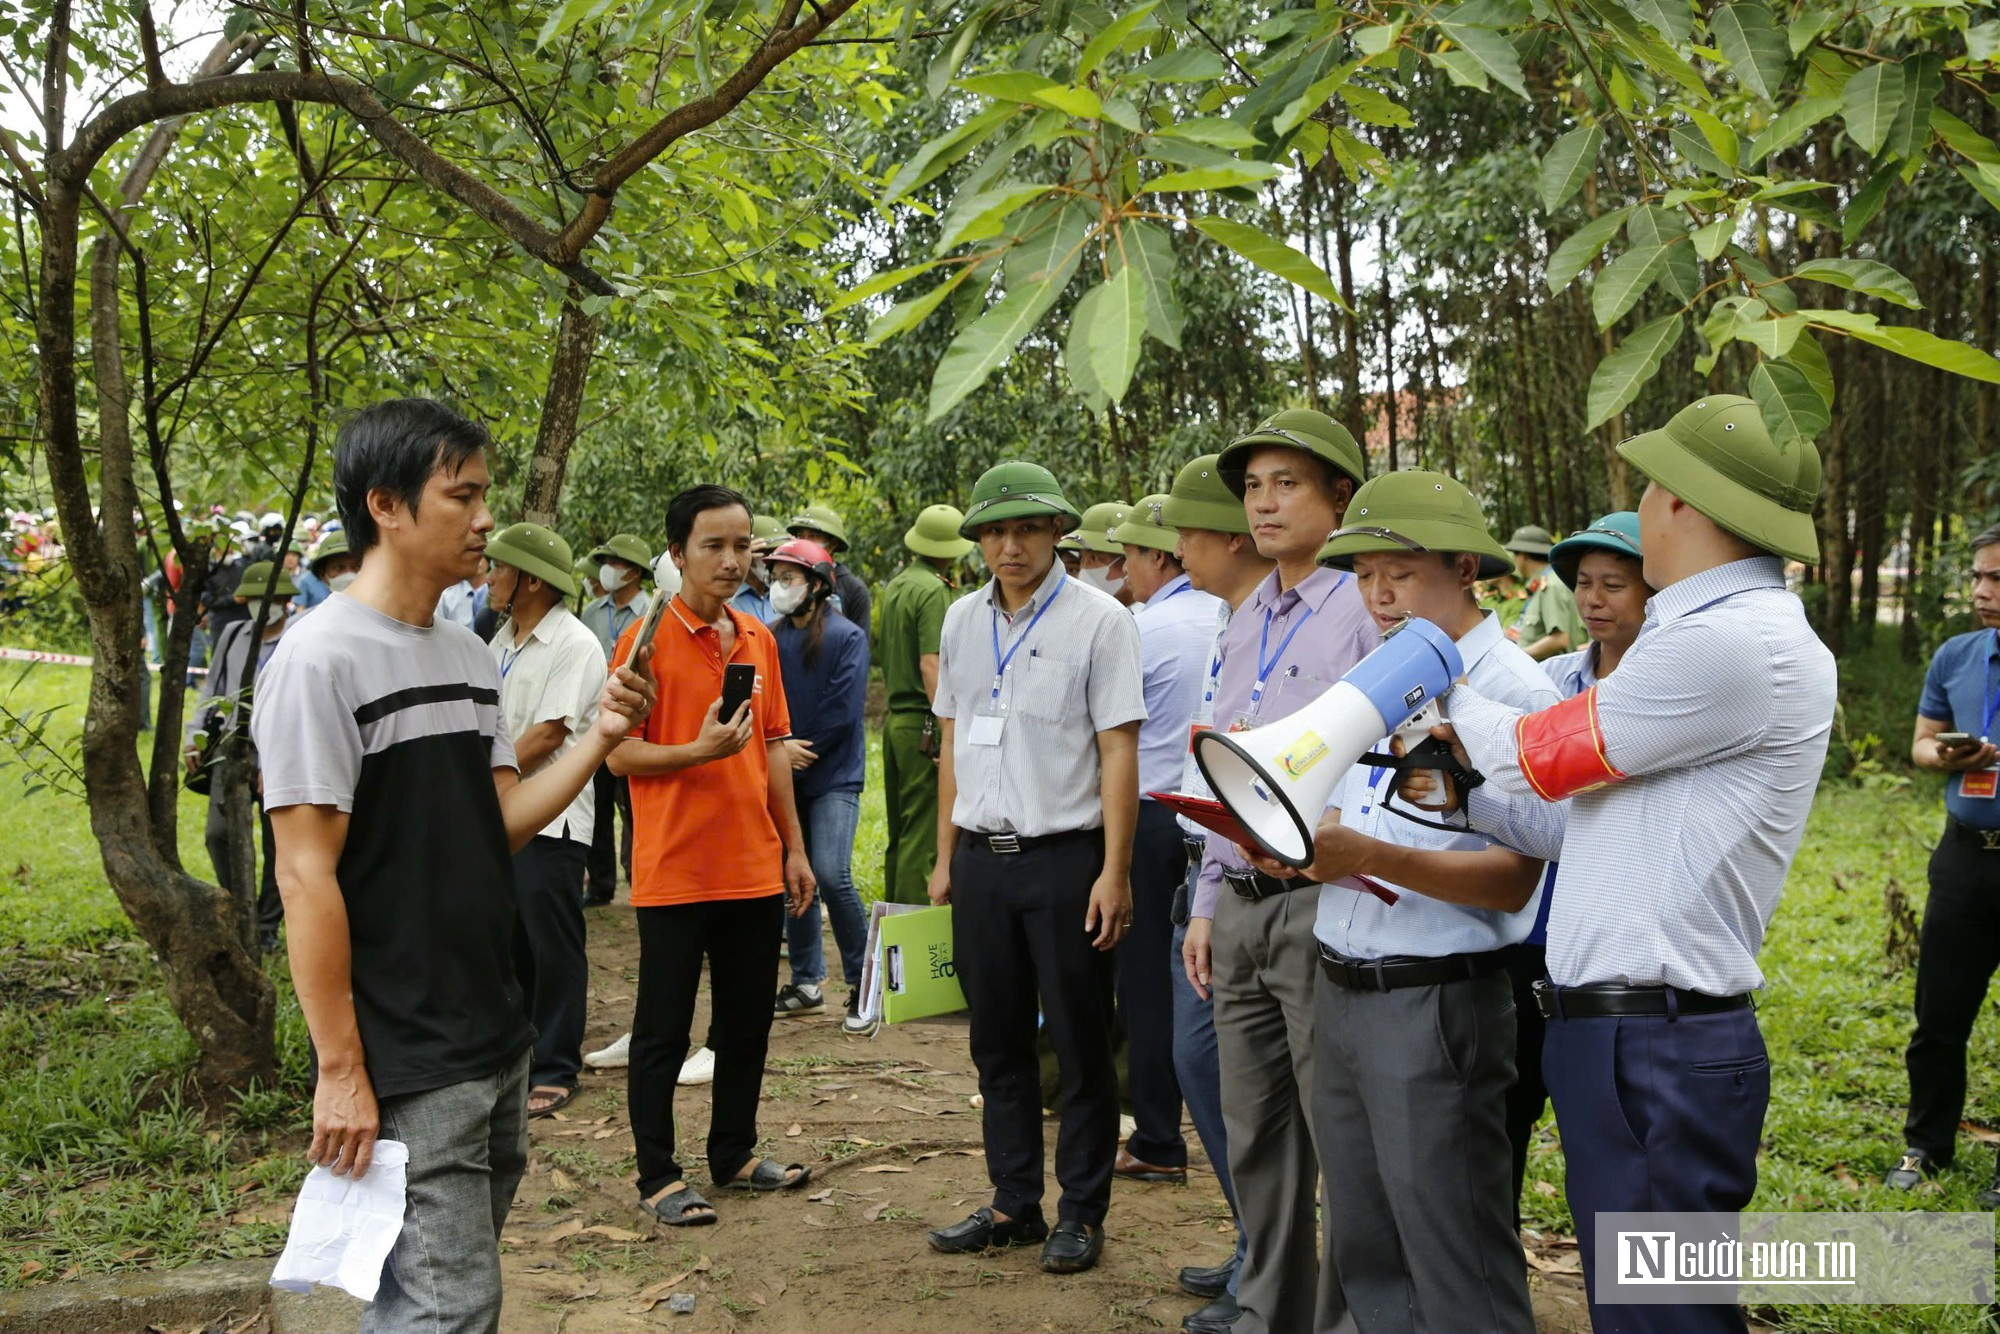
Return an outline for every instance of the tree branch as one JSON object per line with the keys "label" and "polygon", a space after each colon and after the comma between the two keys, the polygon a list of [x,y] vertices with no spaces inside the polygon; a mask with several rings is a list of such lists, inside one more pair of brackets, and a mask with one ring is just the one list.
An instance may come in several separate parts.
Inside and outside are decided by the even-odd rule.
{"label": "tree branch", "polygon": [[148,88],[157,89],[167,86],[169,82],[163,66],[156,28],[149,3],[142,0],[137,6],[137,20],[143,53],[146,78]]}

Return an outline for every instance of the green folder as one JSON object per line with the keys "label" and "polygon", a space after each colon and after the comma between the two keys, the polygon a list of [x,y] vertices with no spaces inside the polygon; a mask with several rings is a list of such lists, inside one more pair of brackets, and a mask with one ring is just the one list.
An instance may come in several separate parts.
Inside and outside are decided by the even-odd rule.
{"label": "green folder", "polygon": [[964,1010],[967,1005],[956,974],[953,947],[952,912],[948,905],[885,916],[879,925],[884,975],[882,993],[884,1020],[890,1024]]}

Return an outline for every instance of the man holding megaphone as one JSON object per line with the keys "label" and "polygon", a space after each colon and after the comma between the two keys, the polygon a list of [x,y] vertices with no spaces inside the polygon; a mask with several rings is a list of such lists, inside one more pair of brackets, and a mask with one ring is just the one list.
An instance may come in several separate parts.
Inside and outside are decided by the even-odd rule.
{"label": "man holding megaphone", "polygon": [[[1532,1331],[1534,1324],[1513,1213],[1505,1104],[1514,1076],[1514,1005],[1504,949],[1528,935],[1543,863],[1471,832],[1419,823],[1385,802],[1396,780],[1392,769],[1352,761],[1383,721],[1360,692],[1335,692],[1286,723],[1303,737],[1351,739],[1313,767],[1277,765],[1264,781],[1288,783],[1293,804],[1327,811],[1314,836],[1308,879],[1320,881],[1315,929],[1321,967],[1316,993],[1312,1109],[1329,1210],[1322,1223],[1327,1251],[1360,1329]],[[1518,708],[1540,708],[1561,698],[1545,674],[1473,600],[1472,586],[1513,569],[1466,487],[1439,473],[1408,470],[1376,478],[1363,486],[1321,554],[1322,563],[1352,572],[1365,605],[1382,633],[1442,631],[1452,642],[1466,678]],[[1366,876],[1398,896],[1394,903],[1353,889],[1353,876]],[[1253,863],[1276,878],[1299,875],[1295,868],[1256,852]],[[1338,713],[1367,707],[1358,731]]]}

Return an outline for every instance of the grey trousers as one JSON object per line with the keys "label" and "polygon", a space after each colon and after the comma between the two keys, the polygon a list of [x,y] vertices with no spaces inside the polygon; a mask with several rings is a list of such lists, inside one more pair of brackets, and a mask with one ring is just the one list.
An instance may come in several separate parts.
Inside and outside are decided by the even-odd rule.
{"label": "grey trousers", "polygon": [[1314,1062],[1313,1005],[1318,950],[1313,933],[1318,890],[1305,888],[1252,903],[1225,888],[1217,903],[1211,944],[1213,1009],[1228,1156],[1246,1246],[1236,1294],[1242,1310],[1233,1334],[1267,1334],[1348,1327],[1345,1297],[1331,1250],[1320,1247],[1315,1224],[1320,1177],[1310,1114]]}
{"label": "grey trousers", "polygon": [[1325,1235],[1355,1321],[1365,1334],[1466,1331],[1530,1334],[1535,1330],[1522,1247],[1515,1226],[1505,1097],[1514,1080],[1515,1011],[1510,975],[1499,969],[1474,979],[1384,992],[1347,991],[1321,977],[1317,982],[1313,1117],[1331,1209]]}
{"label": "grey trousers", "polygon": [[526,1050],[491,1076],[380,1101],[380,1138],[403,1141],[409,1148],[405,1218],[401,1234],[386,1263],[376,1298],[362,1310],[361,1334],[490,1334],[498,1328],[502,1300],[499,1237],[527,1163],[528,1144],[526,1107],[531,1053]]}

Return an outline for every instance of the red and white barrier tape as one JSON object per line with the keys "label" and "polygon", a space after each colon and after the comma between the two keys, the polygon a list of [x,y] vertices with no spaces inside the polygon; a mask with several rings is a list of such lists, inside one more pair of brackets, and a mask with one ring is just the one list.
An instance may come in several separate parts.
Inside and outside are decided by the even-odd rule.
{"label": "red and white barrier tape", "polygon": [[[0,646],[0,660],[20,661],[45,664],[90,667],[94,660],[88,656],[39,651]],[[193,675],[206,675],[207,669],[191,667],[187,670]],[[161,669],[159,664],[148,663],[148,669],[157,674]]]}

